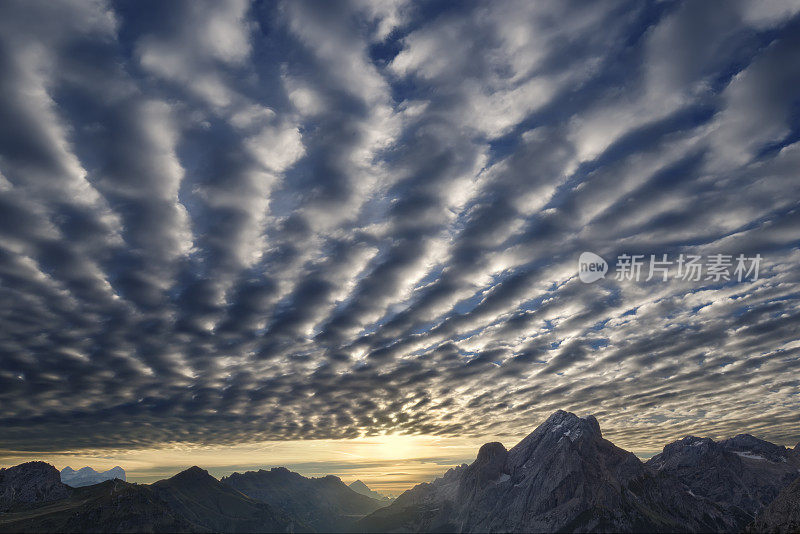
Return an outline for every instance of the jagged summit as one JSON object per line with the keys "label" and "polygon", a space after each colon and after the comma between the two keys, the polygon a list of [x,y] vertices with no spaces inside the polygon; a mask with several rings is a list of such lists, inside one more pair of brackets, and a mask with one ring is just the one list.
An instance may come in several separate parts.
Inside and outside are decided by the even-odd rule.
{"label": "jagged summit", "polygon": [[[777,531],[787,525],[796,530],[800,457],[797,448],[789,449],[743,433],[721,441],[691,435],[666,445],[662,452],[645,463],[603,437],[597,418],[558,410],[510,450],[498,442],[485,443],[478,451],[474,462],[453,468],[431,483],[421,483],[392,501],[371,490],[361,479],[346,485],[336,475],[308,478],[282,467],[234,474],[219,481],[198,465],[150,485],[134,485],[116,479],[74,490],[59,482],[59,472],[45,462],[32,462],[0,471],[0,513],[0,531],[37,531],[40,520],[59,526],[56,531],[88,531],[99,525],[106,531],[142,531],[301,532],[309,528],[317,531],[506,532],[607,532],[740,532],[749,524]],[[61,475],[94,472],[88,466],[78,471],[66,466]]]}
{"label": "jagged summit", "polygon": [[357,479],[357,480],[353,482],[348,486],[352,489],[364,489],[368,490],[370,489],[364,482],[359,479]]}
{"label": "jagged summit", "polygon": [[388,501],[392,499],[375,491],[368,487],[364,482],[359,479],[349,484],[348,487],[355,492],[379,501]]}
{"label": "jagged summit", "polygon": [[719,443],[727,449],[738,453],[747,454],[754,457],[758,456],[773,461],[779,461],[787,455],[788,449],[753,436],[749,434],[740,434]]}
{"label": "jagged summit", "polygon": [[211,476],[207,470],[203,469],[198,466],[193,466],[179,473],[172,477],[173,478],[179,477],[186,478],[203,478]]}
{"label": "jagged summit", "polygon": [[507,450],[503,444],[498,442],[492,442],[484,444],[479,450],[476,461],[476,463],[488,463],[494,461],[499,457],[503,457],[507,454]]}
{"label": "jagged summit", "polygon": [[480,486],[488,481],[492,481],[504,478],[509,479],[508,452],[504,446],[498,442],[491,442],[484,445],[480,448],[475,462],[467,467],[463,476],[466,481],[466,485],[469,489]]}
{"label": "jagged summit", "polygon": [[583,435],[594,438],[602,438],[602,434],[599,423],[593,415],[588,415],[580,417],[573,413],[562,410],[557,410],[549,418],[533,432],[540,430],[551,432],[558,432],[569,437],[576,438]]}
{"label": "jagged summit", "polygon": [[544,451],[553,450],[568,443],[572,444],[576,447],[587,447],[591,444],[603,441],[602,434],[598,421],[593,415],[579,417],[574,413],[558,410],[551,415],[529,435],[509,450],[509,468],[514,469],[525,465],[528,461],[537,456],[537,451]]}
{"label": "jagged summit", "polygon": [[421,484],[399,496],[393,504],[375,512],[360,522],[363,530],[393,530],[430,532],[449,531],[469,532],[632,531],[709,531],[730,530],[733,526],[715,506],[691,495],[680,482],[656,476],[633,454],[604,439],[597,419],[592,416],[580,417],[559,409],[509,451],[501,443],[488,443],[482,446],[472,464],[451,469],[441,478],[429,484]]}

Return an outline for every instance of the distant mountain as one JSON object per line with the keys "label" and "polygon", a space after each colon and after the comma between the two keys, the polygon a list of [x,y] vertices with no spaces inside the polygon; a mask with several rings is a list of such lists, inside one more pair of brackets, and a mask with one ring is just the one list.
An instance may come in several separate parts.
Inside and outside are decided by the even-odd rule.
{"label": "distant mountain", "polygon": [[597,420],[593,417],[580,418],[570,413],[558,410],[531,434],[509,451],[501,443],[490,443],[482,446],[474,463],[450,470],[441,478],[406,491],[389,506],[376,511],[359,522],[357,527],[363,531],[422,532],[586,532],[605,531],[624,532],[645,531],[649,532],[730,531],[734,526],[722,509],[706,499],[692,495],[686,487],[674,478],[653,473],[633,454],[617,447],[603,438]]}
{"label": "distant mountain", "polygon": [[220,480],[225,484],[253,498],[280,509],[297,518],[315,530],[323,532],[351,530],[355,521],[386,504],[358,493],[349,488],[337,477],[308,478],[282,467],[269,470],[250,471],[245,473],[235,473]]}
{"label": "distant mountain", "polygon": [[49,502],[65,498],[69,495],[69,488],[61,482],[58,470],[51,465],[44,462],[28,462],[10,468],[0,469],[0,513],[9,511],[16,507]]}
{"label": "distant mountain", "polygon": [[800,477],[790,485],[782,490],[770,504],[759,512],[755,522],[748,528],[752,532],[758,532],[787,534],[800,532]]}
{"label": "distant mountain", "polygon": [[62,482],[72,487],[81,487],[96,484],[108,480],[118,479],[124,481],[126,480],[126,473],[121,467],[117,466],[107,471],[102,472],[98,472],[89,467],[84,467],[76,471],[67,465],[61,472],[60,477]]}
{"label": "distant mountain", "polygon": [[281,511],[263,502],[255,500],[213,478],[207,471],[195,466],[167,479],[150,485],[155,494],[164,501],[179,515],[192,523],[214,532],[310,532],[310,529]]}
{"label": "distant mountain", "polygon": [[738,516],[738,526],[743,527],[752,520],[760,509],[774,500],[780,491],[800,475],[800,456],[794,451],[745,434],[741,434],[727,440],[716,442],[708,438],[688,437],[666,445],[661,453],[647,461],[647,465],[660,473],[679,478],[697,495],[706,497],[718,504],[731,508],[731,513]]}
{"label": "distant mountain", "polygon": [[16,510],[0,515],[0,532],[29,532],[33,533],[54,532],[118,532],[122,533],[151,532],[203,532],[207,530],[180,517],[152,492],[148,486],[130,484],[117,479],[90,486],[72,489],[64,486],[68,494],[65,498]]}
{"label": "distant mountain", "polygon": [[357,480],[348,485],[348,487],[357,493],[371,498],[380,501],[391,501],[392,499],[377,492],[369,488],[365,483],[360,480]]}

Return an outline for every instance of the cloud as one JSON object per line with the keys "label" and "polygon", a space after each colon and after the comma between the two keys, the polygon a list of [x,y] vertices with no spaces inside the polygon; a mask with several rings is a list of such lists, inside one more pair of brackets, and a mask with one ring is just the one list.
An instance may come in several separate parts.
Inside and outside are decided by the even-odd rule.
{"label": "cloud", "polygon": [[[688,432],[718,437],[746,431],[786,444],[796,444],[798,263],[797,132],[796,9],[777,3],[756,12],[749,3],[547,4],[513,3],[424,4],[353,1],[335,7],[315,2],[240,3],[6,2],[0,6],[0,414],[0,450],[11,451],[152,448],[174,441],[223,446],[267,440],[330,439],[397,433],[443,436],[522,436],[550,411],[560,408],[597,415],[610,438],[631,449],[653,449]],[[589,286],[577,278],[576,260],[586,250],[612,261],[618,254],[762,254],[758,281],[617,281],[612,274]]]}

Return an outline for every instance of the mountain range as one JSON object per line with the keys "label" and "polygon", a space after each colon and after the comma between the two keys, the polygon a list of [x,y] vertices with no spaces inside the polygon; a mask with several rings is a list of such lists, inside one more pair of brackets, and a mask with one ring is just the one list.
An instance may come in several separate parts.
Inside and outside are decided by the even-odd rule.
{"label": "mountain range", "polygon": [[363,495],[352,490],[337,477],[307,478],[281,467],[271,469],[238,473],[222,478],[222,482],[248,496],[283,510],[319,532],[343,532],[351,530],[355,519],[361,518],[385,505],[382,501]]}
{"label": "mountain range", "polygon": [[122,481],[126,481],[126,473],[121,467],[117,466],[109,470],[102,472],[98,472],[87,466],[76,471],[67,465],[60,473],[60,478],[63,483],[74,488],[92,485],[108,480],[118,479]]}
{"label": "mountain range", "polygon": [[797,532],[800,528],[800,446],[790,449],[744,434],[720,442],[691,436],[666,445],[661,453],[645,462],[603,438],[598,420],[591,416],[581,417],[559,410],[510,450],[498,442],[482,445],[474,462],[450,469],[441,478],[415,486],[391,502],[357,481],[348,486],[335,476],[308,478],[284,468],[236,473],[218,480],[197,466],[150,485],[133,484],[117,479],[83,487],[66,486],[56,468],[40,461],[0,470],[0,532],[490,532]]}

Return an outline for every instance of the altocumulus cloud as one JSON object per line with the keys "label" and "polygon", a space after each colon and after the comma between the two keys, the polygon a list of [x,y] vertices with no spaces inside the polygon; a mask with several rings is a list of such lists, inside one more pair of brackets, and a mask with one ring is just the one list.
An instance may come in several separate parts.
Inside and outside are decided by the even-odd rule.
{"label": "altocumulus cloud", "polygon": [[[545,414],[558,408],[595,413],[620,445],[650,448],[688,432],[722,436],[746,430],[787,445],[798,440],[800,404],[800,198],[797,193],[800,164],[800,6],[795,2],[383,2],[7,1],[0,4],[0,448],[9,451],[153,446],[170,441],[221,444],[263,440],[345,438],[389,432],[472,436],[525,434]],[[575,261],[585,249],[609,259],[621,253],[762,254],[757,281],[616,281],[611,275],[589,286],[578,281]]]}

